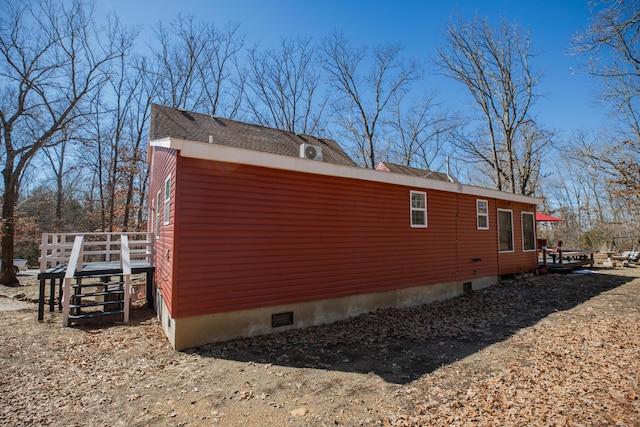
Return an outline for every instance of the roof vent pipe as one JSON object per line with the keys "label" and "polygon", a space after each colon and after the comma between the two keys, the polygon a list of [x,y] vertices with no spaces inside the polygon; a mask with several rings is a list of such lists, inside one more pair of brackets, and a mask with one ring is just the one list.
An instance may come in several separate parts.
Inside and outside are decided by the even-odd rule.
{"label": "roof vent pipe", "polygon": [[211,145],[213,142],[213,135],[209,135],[208,137],[208,141]]}

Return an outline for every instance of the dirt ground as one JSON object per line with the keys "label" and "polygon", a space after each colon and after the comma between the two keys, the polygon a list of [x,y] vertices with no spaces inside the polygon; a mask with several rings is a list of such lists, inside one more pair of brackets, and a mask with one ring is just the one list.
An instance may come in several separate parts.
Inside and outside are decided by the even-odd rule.
{"label": "dirt ground", "polygon": [[593,274],[551,275],[504,281],[490,288],[431,305],[408,309],[385,309],[335,324],[211,345],[183,352],[172,351],[151,309],[134,308],[131,324],[101,323],[62,329],[60,313],[45,313],[45,322],[37,322],[37,286],[35,278],[19,276],[24,286],[13,288],[0,287],[0,306],[9,311],[0,311],[0,426],[45,425],[68,426],[334,426],[423,426],[442,425],[471,426],[640,426],[640,268],[595,269]]}

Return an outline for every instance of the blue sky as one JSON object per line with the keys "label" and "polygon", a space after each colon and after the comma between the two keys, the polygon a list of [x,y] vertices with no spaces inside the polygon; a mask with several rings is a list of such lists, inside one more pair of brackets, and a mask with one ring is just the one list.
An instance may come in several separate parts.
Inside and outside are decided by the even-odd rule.
{"label": "blue sky", "polygon": [[[533,50],[540,53],[531,64],[534,69],[545,71],[539,89],[544,96],[533,109],[540,124],[567,134],[575,129],[597,129],[605,119],[605,112],[593,102],[593,97],[596,87],[592,78],[581,71],[576,71],[577,60],[567,55],[569,36],[587,25],[590,15],[586,0],[539,0],[535,2],[518,0],[457,1],[453,0],[403,1],[325,0],[321,1],[283,0],[193,0],[180,2],[163,0],[97,0],[99,14],[114,9],[126,24],[143,26],[143,40],[149,36],[151,27],[159,21],[170,22],[180,13],[184,15],[192,14],[221,26],[230,21],[240,23],[249,46],[259,43],[264,48],[274,47],[281,37],[312,37],[318,41],[332,30],[342,31],[353,44],[370,46],[399,41],[404,45],[406,56],[422,62],[433,70],[430,60],[442,42],[442,34],[452,14],[457,11],[469,19],[477,13],[495,22],[501,17],[518,22],[530,31]],[[460,85],[441,76],[426,73],[425,90],[436,90],[440,100],[458,111],[472,103]]]}

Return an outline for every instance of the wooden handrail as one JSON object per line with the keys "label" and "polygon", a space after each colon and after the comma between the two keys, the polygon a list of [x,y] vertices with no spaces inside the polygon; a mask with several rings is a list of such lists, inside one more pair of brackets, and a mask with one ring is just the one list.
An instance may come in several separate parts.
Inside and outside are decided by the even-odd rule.
{"label": "wooden handrail", "polygon": [[79,265],[81,270],[82,257],[81,256],[83,244],[83,235],[75,236],[75,239],[67,267],[64,279],[63,306],[63,327],[67,327],[69,322],[71,289],[71,281],[73,280],[78,267]]}

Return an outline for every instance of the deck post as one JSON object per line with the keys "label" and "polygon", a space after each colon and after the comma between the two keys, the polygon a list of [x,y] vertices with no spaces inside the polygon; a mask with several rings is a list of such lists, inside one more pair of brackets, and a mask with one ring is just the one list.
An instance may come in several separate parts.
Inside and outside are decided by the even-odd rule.
{"label": "deck post", "polygon": [[44,306],[45,304],[44,299],[45,293],[46,279],[44,278],[40,278],[39,298],[38,303],[38,321],[42,322],[44,319]]}

